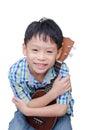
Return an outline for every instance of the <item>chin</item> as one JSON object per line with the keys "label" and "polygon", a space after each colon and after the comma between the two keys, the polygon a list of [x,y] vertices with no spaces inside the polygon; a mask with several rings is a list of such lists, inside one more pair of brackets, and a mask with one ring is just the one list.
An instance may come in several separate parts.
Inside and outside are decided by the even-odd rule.
{"label": "chin", "polygon": [[49,70],[44,70],[40,69],[40,70],[35,71],[36,73],[40,74],[44,74]]}

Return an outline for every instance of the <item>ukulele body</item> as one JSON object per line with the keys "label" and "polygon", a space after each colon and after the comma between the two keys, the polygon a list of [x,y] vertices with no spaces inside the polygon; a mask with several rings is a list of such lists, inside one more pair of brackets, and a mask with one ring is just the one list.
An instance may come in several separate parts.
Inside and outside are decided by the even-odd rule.
{"label": "ukulele body", "polygon": [[[53,127],[57,119],[57,117],[33,117],[35,116],[31,117],[33,116],[29,117],[31,116],[26,116],[26,119],[29,124],[37,130],[51,130]],[[35,95],[34,93],[32,97],[33,99],[39,97],[40,97],[46,94],[47,93],[43,90],[39,90],[35,92]],[[49,104],[47,105],[55,104],[56,102],[56,100],[53,101]]]}

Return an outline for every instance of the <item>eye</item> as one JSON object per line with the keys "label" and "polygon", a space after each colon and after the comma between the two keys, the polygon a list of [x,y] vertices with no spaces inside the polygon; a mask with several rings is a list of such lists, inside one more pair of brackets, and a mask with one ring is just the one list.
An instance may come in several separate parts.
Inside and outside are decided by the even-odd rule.
{"label": "eye", "polygon": [[47,51],[47,53],[53,53],[53,51]]}
{"label": "eye", "polygon": [[37,51],[39,50],[37,49],[32,49],[32,51],[36,52]]}

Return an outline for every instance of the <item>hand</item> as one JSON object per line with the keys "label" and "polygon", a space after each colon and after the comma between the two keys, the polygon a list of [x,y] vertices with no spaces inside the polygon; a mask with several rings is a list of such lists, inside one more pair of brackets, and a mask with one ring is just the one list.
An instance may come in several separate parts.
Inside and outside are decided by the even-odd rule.
{"label": "hand", "polygon": [[22,113],[26,115],[27,109],[27,104],[26,104],[20,99],[16,97],[13,97],[12,101],[15,105],[17,109],[19,109]]}
{"label": "hand", "polygon": [[55,80],[53,84],[53,87],[52,87],[54,94],[58,95],[56,96],[61,95],[65,93],[71,89],[70,75],[69,75],[64,78],[63,79],[61,74],[59,74],[57,78]]}

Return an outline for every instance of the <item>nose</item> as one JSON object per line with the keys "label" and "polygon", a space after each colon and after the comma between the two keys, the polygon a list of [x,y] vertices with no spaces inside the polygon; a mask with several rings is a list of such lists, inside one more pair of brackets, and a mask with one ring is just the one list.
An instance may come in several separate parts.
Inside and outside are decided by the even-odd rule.
{"label": "nose", "polygon": [[45,60],[46,57],[44,52],[40,52],[38,56],[38,59],[41,60]]}

